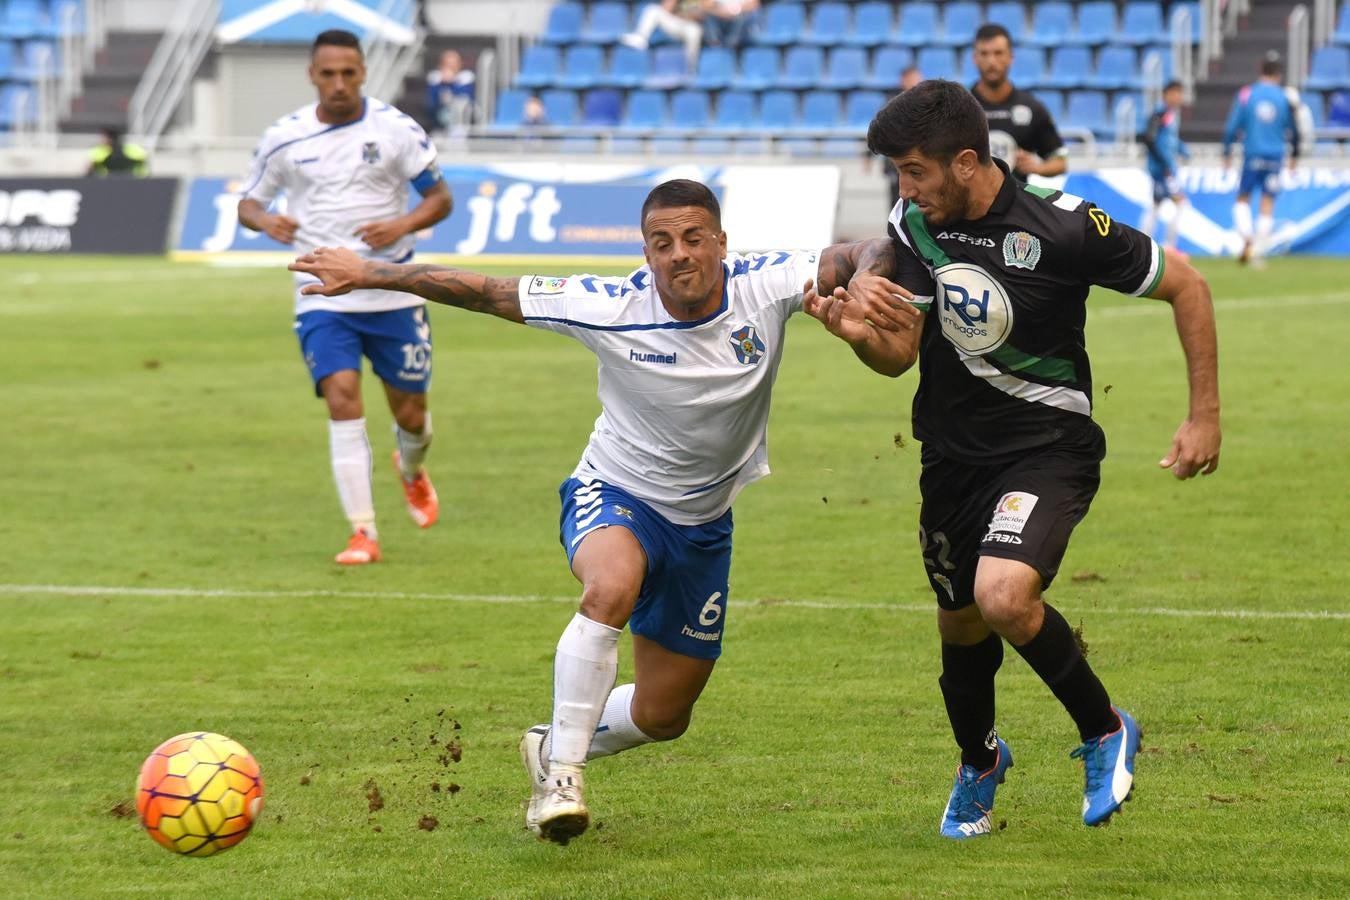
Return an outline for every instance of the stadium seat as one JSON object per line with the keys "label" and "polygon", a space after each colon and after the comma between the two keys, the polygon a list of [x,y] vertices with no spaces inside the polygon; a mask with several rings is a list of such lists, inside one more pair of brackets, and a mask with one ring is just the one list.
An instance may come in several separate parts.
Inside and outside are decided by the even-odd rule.
{"label": "stadium seat", "polygon": [[589,44],[575,44],[565,49],[562,69],[553,81],[557,86],[575,89],[583,89],[591,87],[601,82],[604,69],[604,51],[600,46]]}
{"label": "stadium seat", "polygon": [[1082,4],[1078,11],[1078,26],[1075,42],[1092,45],[1096,45],[1114,42],[1117,36],[1116,6],[1107,0],[1095,0]]}
{"label": "stadium seat", "polygon": [[622,121],[622,127],[635,129],[652,130],[662,127],[666,120],[666,104],[664,92],[648,90],[637,90],[628,93],[627,104]]}
{"label": "stadium seat", "polygon": [[846,95],[843,127],[851,130],[865,133],[875,115],[887,103],[887,96],[881,92],[873,91],[853,91]]}
{"label": "stadium seat", "polygon": [[841,110],[839,94],[833,91],[809,91],[803,96],[800,115],[796,127],[801,130],[818,131],[833,131],[839,127]]}
{"label": "stadium seat", "polygon": [[1018,46],[1015,51],[1009,77],[1012,82],[1018,87],[1027,89],[1039,86],[1044,80],[1046,73],[1045,51],[1041,47],[1029,46]]}
{"label": "stadium seat", "polygon": [[970,49],[960,48],[957,52],[958,73],[955,79],[965,85],[970,85],[979,80],[980,74],[974,60],[974,56]]}
{"label": "stadium seat", "polygon": [[34,93],[31,88],[24,85],[10,83],[0,87],[0,127],[9,127],[31,123],[35,117]]}
{"label": "stadium seat", "polygon": [[805,89],[816,86],[822,79],[824,67],[823,52],[819,47],[798,45],[790,48],[786,51],[783,69],[778,78],[777,86],[782,88]]}
{"label": "stadium seat", "polygon": [[630,10],[627,3],[619,2],[598,2],[591,5],[587,23],[581,34],[581,40],[601,44],[610,44],[616,42],[621,36],[629,31]]}
{"label": "stadium seat", "polygon": [[780,55],[778,49],[771,47],[751,47],[742,51],[740,62],[740,74],[736,82],[738,87],[751,90],[762,90],[770,87],[777,82],[780,66]]}
{"label": "stadium seat", "polygon": [[874,54],[872,67],[865,77],[862,83],[864,87],[881,90],[894,91],[899,87],[902,71],[913,63],[913,52],[909,47],[887,46],[878,49]]}
{"label": "stadium seat", "polygon": [[987,10],[984,21],[1001,25],[1008,30],[1012,41],[1015,45],[1023,44],[1026,37],[1026,21],[1027,17],[1026,8],[1021,2],[995,2],[990,4]]}
{"label": "stadium seat", "polygon": [[1333,90],[1350,87],[1350,47],[1328,45],[1318,48],[1313,54],[1308,77],[1304,84],[1305,88],[1315,90]]}
{"label": "stadium seat", "polygon": [[691,89],[675,91],[670,98],[670,116],[668,128],[678,130],[698,131],[707,128],[710,118],[710,107],[709,96],[706,91]]}
{"label": "stadium seat", "polygon": [[554,83],[560,69],[560,53],[556,47],[541,45],[536,45],[526,49],[520,70],[515,80],[517,86],[527,88],[539,88]]}
{"label": "stadium seat", "polygon": [[936,41],[940,31],[937,5],[930,2],[908,2],[901,6],[897,29],[894,36],[895,41],[904,46],[915,47],[926,46]]}
{"label": "stadium seat", "polygon": [[618,44],[612,50],[609,70],[605,77],[605,84],[623,88],[635,88],[641,86],[649,74],[649,58],[647,52]]}
{"label": "stadium seat", "polygon": [[714,130],[732,132],[740,132],[752,130],[757,120],[756,113],[755,95],[745,91],[732,90],[723,92],[719,95],[715,115],[711,125]]}
{"label": "stadium seat", "polygon": [[701,52],[697,69],[691,83],[695,87],[707,90],[718,90],[728,87],[733,82],[735,73],[735,52],[725,47],[706,47]]}
{"label": "stadium seat", "polygon": [[15,66],[14,59],[14,44],[8,40],[0,39],[0,82],[14,77],[14,70]]}
{"label": "stadium seat", "polygon": [[531,95],[529,91],[517,89],[509,89],[501,92],[498,96],[496,102],[496,108],[493,122],[494,126],[508,128],[520,125],[523,119],[523,108],[527,98]]}
{"label": "stadium seat", "polygon": [[1350,2],[1346,2],[1341,5],[1335,29],[1331,40],[1338,44],[1345,44],[1350,45]]}
{"label": "stadium seat", "polygon": [[1201,35],[1200,11],[1198,2],[1181,2],[1172,4],[1169,10],[1167,19],[1169,39],[1174,29],[1173,23],[1180,12],[1184,10],[1189,14],[1190,24],[1190,31],[1188,39],[1191,44],[1199,43]]}
{"label": "stadium seat", "polygon": [[562,45],[573,43],[580,39],[584,14],[582,4],[575,2],[563,2],[553,6],[550,10],[544,33],[540,37],[540,41],[547,44]]}
{"label": "stadium seat", "polygon": [[582,103],[582,124],[589,126],[617,126],[621,120],[622,110],[622,96],[620,92],[611,88],[601,88],[585,92]]}
{"label": "stadium seat", "polygon": [[1046,108],[1052,120],[1058,123],[1064,119],[1064,99],[1062,91],[1042,88],[1034,91],[1034,95]]}
{"label": "stadium seat", "polygon": [[861,86],[867,75],[867,53],[863,48],[844,46],[835,48],[830,53],[824,74],[819,83],[824,87],[839,89],[849,89]]}
{"label": "stadium seat", "polygon": [[1064,119],[1065,124],[1070,126],[1089,129],[1095,132],[1111,128],[1105,92],[1093,90],[1077,90],[1068,95]]}
{"label": "stadium seat", "polygon": [[[984,21],[978,3],[960,0],[944,4],[942,30],[938,42],[951,46],[969,46],[973,41],[975,32]],[[932,77],[924,70],[925,77]]]}
{"label": "stadium seat", "polygon": [[1133,0],[1125,5],[1120,30],[1114,37],[1113,42],[1131,44],[1135,46],[1165,42],[1169,38],[1164,22],[1161,3],[1156,0]]}
{"label": "stadium seat", "polygon": [[1035,3],[1032,22],[1024,43],[1047,47],[1059,46],[1068,40],[1073,33],[1073,11],[1070,4],[1061,0],[1051,0],[1053,2]]}
{"label": "stadium seat", "polygon": [[1043,86],[1055,88],[1071,88],[1085,86],[1089,83],[1093,69],[1091,50],[1087,46],[1071,45],[1056,48],[1052,51],[1049,71],[1042,80]]}
{"label": "stadium seat", "polygon": [[642,85],[648,89],[672,89],[683,85],[688,79],[684,46],[670,44],[657,47],[652,51],[651,66],[649,72]]}
{"label": "stadium seat", "polygon": [[858,46],[875,47],[888,42],[892,38],[893,18],[892,3],[871,1],[859,4],[856,10],[853,28],[845,38],[845,43]]}
{"label": "stadium seat", "polygon": [[1327,124],[1333,127],[1350,128],[1350,90],[1343,90],[1332,93],[1327,101],[1327,114],[1326,118]]}
{"label": "stadium seat", "polygon": [[843,43],[850,31],[850,11],[848,6],[843,3],[826,1],[812,4],[810,26],[797,38],[801,42],[833,47]]}
{"label": "stadium seat", "polygon": [[925,79],[953,79],[957,77],[959,70],[955,50],[947,47],[930,47],[923,47],[918,54],[916,62]]}
{"label": "stadium seat", "polygon": [[1133,47],[1117,45],[1108,45],[1100,51],[1095,71],[1088,80],[1089,86],[1107,90],[1143,87],[1136,52]]}
{"label": "stadium seat", "polygon": [[8,0],[7,4],[0,9],[0,37],[21,40],[32,38],[50,38],[55,36],[45,5],[37,0]]}
{"label": "stadium seat", "polygon": [[762,97],[759,120],[763,129],[773,132],[784,132],[793,128],[798,118],[796,95],[790,91],[777,90],[766,92]]}
{"label": "stadium seat", "polygon": [[547,119],[550,125],[559,126],[571,126],[577,124],[580,118],[578,95],[574,90],[556,89],[543,90],[539,95],[544,107]]}
{"label": "stadium seat", "polygon": [[52,31],[55,37],[61,37],[68,29],[71,34],[82,34],[84,27],[84,5],[83,0],[53,0],[50,4],[50,19]]}
{"label": "stadium seat", "polygon": [[755,38],[758,43],[776,46],[796,45],[806,31],[806,17],[804,4],[798,3],[775,3],[766,7],[762,25]]}

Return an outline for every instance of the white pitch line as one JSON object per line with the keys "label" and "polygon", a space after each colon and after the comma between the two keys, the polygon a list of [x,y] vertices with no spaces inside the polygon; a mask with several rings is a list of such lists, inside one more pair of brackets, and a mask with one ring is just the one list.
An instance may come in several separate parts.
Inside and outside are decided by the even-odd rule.
{"label": "white pitch line", "polygon": [[[394,600],[427,600],[458,603],[521,604],[536,603],[577,604],[577,596],[507,595],[380,591],[294,590],[287,591],[38,584],[0,584],[0,595],[38,594],[77,597],[115,596],[121,597],[272,599],[327,598]],[[1180,609],[1161,607],[1122,608],[1116,607],[1089,607],[1074,612],[1188,618],[1275,620],[1350,620],[1350,612],[1325,610]],[[932,613],[935,607],[930,604],[864,603],[762,598],[738,601],[739,605],[763,608],[781,607],[828,610],[834,609]]]}
{"label": "white pitch line", "polygon": [[61,273],[21,272],[9,276],[16,285],[74,284],[120,282],[169,281],[237,277],[256,275],[256,271],[227,268],[215,268],[207,270],[187,268],[176,271],[161,269],[116,269]]}

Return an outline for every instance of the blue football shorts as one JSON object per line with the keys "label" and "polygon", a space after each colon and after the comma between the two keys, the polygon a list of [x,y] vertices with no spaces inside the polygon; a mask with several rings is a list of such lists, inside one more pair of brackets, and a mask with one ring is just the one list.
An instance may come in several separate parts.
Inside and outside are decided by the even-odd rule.
{"label": "blue football shorts", "polygon": [[647,555],[647,572],[629,623],[630,631],[678,654],[701,659],[715,659],[720,656],[729,588],[729,575],[732,547],[732,515],[730,510],[712,522],[688,527],[672,523],[639,499],[619,488],[592,478],[569,478],[559,488],[561,500],[560,539],[570,562],[585,536],[603,527],[625,527],[635,535]]}
{"label": "blue football shorts", "polygon": [[322,396],[318,385],[323,378],[345,369],[362,370],[362,356],[370,359],[376,375],[388,385],[407,393],[424,393],[429,389],[432,367],[432,347],[430,323],[423,306],[415,306],[401,309],[367,313],[350,313],[322,310],[306,312],[296,318],[295,327],[303,356],[314,383],[316,396]]}
{"label": "blue football shorts", "polygon": [[1182,193],[1179,179],[1174,176],[1156,173],[1151,173],[1152,181],[1152,194],[1154,205],[1160,204],[1163,200],[1180,195]]}
{"label": "blue football shorts", "polygon": [[1244,159],[1237,195],[1247,195],[1253,192],[1264,192],[1272,197],[1280,192],[1280,173],[1284,162],[1279,158],[1250,157]]}

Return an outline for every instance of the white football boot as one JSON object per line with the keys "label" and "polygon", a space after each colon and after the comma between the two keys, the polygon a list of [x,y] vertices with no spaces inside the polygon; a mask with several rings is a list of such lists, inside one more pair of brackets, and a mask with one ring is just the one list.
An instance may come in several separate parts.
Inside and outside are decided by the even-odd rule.
{"label": "white football boot", "polygon": [[587,830],[589,823],[589,813],[582,796],[583,782],[580,768],[566,767],[554,772],[550,766],[544,797],[533,805],[541,839],[564,845]]}
{"label": "white football boot", "polygon": [[538,808],[547,792],[548,771],[544,761],[541,757],[541,748],[550,726],[545,724],[539,724],[528,729],[523,735],[519,744],[520,755],[531,784],[531,796],[526,809],[525,823],[528,830],[544,839],[540,832],[538,816]]}

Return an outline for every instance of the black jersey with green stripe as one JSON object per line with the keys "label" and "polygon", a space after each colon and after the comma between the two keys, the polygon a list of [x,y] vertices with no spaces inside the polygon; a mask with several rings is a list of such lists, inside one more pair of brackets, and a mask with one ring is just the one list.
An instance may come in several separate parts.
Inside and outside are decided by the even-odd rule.
{"label": "black jersey with green stripe", "polygon": [[911,291],[927,314],[920,340],[919,383],[912,408],[915,438],[944,456],[977,465],[998,464],[1029,450],[1059,443],[1103,446],[1101,431],[1091,418],[1092,382],[1084,335],[1087,295],[1092,284],[1135,295],[1150,293],[1163,276],[1163,252],[1148,236],[1115,221],[1096,205],[1068,193],[1018,184],[1001,164],[1005,180],[988,213],[981,218],[930,227],[916,205],[902,199],[890,213],[890,233],[897,252],[897,282]]}

